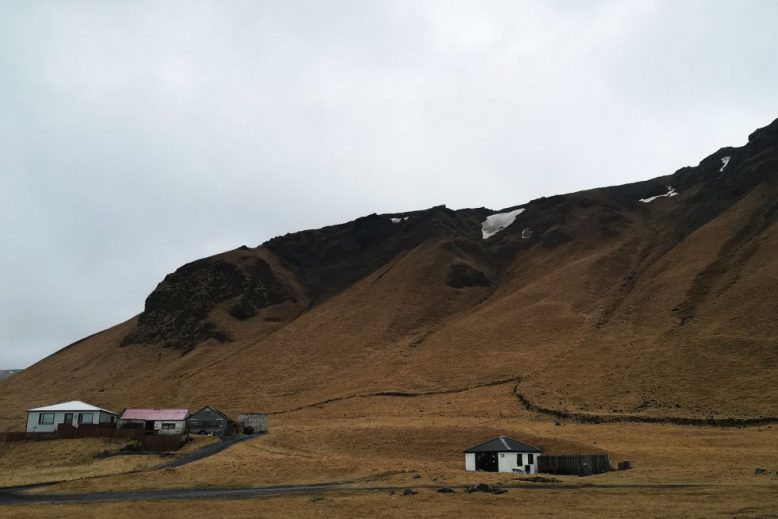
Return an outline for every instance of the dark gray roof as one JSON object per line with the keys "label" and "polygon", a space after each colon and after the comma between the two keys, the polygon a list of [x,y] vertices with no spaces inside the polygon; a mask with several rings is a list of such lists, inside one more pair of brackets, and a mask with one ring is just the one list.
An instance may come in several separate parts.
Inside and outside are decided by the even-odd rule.
{"label": "dark gray roof", "polygon": [[466,453],[489,452],[511,452],[534,453],[538,453],[542,452],[541,449],[534,447],[510,438],[504,436],[500,436],[487,442],[470,448],[464,451]]}
{"label": "dark gray roof", "polygon": [[231,421],[231,418],[227,415],[216,408],[210,405],[207,405],[195,412],[190,415],[190,418],[194,418],[200,413],[208,409],[220,415],[226,419]]}

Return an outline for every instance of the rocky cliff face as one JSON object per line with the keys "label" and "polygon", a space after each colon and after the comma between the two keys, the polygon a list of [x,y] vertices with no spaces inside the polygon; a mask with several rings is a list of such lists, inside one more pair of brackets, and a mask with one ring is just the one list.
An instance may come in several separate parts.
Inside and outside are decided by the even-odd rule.
{"label": "rocky cliff face", "polygon": [[[674,174],[643,182],[533,200],[527,204],[514,223],[484,241],[481,235],[481,222],[495,212],[483,208],[453,211],[443,206],[404,214],[370,215],[344,224],[279,236],[252,250],[247,247],[187,264],[165,278],[148,298],[135,330],[124,337],[123,344],[159,344],[188,351],[207,340],[230,342],[231,333],[212,318],[214,312],[223,311],[236,321],[252,320],[260,309],[305,299],[309,307],[326,300],[406,252],[428,241],[439,241],[452,255],[445,279],[446,285],[457,290],[500,286],[501,273],[521,255],[535,248],[551,251],[573,241],[584,243],[612,240],[634,231],[636,221],[650,221],[652,236],[637,238],[629,247],[636,251],[626,260],[631,268],[618,283],[621,288],[614,302],[604,310],[598,325],[605,325],[621,298],[627,296],[643,274],[692,233],[716,218],[758,186],[775,181],[778,164],[778,121],[753,133],[743,148],[724,148],[701,161],[698,166],[681,168]],[[723,279],[733,278],[748,258],[750,246],[777,219],[778,202],[765,202],[754,209],[734,236],[724,243],[716,259],[699,274],[685,296],[672,310],[682,324],[693,318],[699,305]],[[652,211],[664,199],[677,197],[684,202],[655,215]]]}
{"label": "rocky cliff face", "polygon": [[226,343],[232,339],[229,332],[219,326],[210,318],[213,311],[219,307],[224,307],[232,318],[241,321],[254,317],[260,309],[286,302],[297,303],[295,291],[271,266],[267,261],[247,248],[242,248],[235,252],[199,260],[186,265],[166,277],[148,297],[143,312],[138,318],[137,328],[123,338],[122,345],[158,343],[168,347],[190,350],[200,343],[210,339]]}

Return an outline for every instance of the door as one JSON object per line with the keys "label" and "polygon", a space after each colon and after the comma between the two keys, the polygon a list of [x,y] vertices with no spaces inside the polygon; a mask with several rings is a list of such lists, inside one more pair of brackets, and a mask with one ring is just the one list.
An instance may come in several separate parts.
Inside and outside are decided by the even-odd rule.
{"label": "door", "polygon": [[490,453],[476,453],[476,470],[481,470],[491,472],[498,472],[498,466],[497,453]]}
{"label": "door", "polygon": [[155,430],[154,426],[155,422],[153,421],[146,421],[145,424],[145,431],[148,433],[153,433]]}
{"label": "door", "polygon": [[67,413],[64,415],[64,419],[63,423],[69,425],[73,425],[73,413]]}

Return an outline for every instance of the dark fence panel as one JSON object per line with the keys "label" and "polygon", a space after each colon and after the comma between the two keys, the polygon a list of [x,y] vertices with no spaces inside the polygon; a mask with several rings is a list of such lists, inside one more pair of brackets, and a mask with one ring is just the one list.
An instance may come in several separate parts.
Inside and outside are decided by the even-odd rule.
{"label": "dark fence panel", "polygon": [[145,452],[165,452],[174,451],[180,449],[186,441],[188,435],[145,435],[140,438],[140,442]]}
{"label": "dark fence panel", "polygon": [[0,442],[43,441],[62,439],[103,438],[125,439],[138,441],[146,452],[166,452],[178,450],[188,440],[188,435],[147,435],[143,429],[119,429],[107,427],[78,427],[67,426],[61,427],[55,432],[48,433],[32,432],[6,432],[0,433]]}
{"label": "dark fence panel", "polygon": [[34,441],[43,441],[56,439],[56,433],[38,433],[16,432],[5,432],[0,434],[0,441],[5,442]]}
{"label": "dark fence panel", "polygon": [[598,474],[611,471],[612,469],[607,455],[564,455],[560,456],[546,455],[539,455],[538,468],[539,472],[561,475],[583,475]]}
{"label": "dark fence panel", "polygon": [[145,434],[143,430],[131,429],[93,428],[80,428],[60,428],[55,434],[57,439],[99,438],[131,439],[136,440],[140,439]]}

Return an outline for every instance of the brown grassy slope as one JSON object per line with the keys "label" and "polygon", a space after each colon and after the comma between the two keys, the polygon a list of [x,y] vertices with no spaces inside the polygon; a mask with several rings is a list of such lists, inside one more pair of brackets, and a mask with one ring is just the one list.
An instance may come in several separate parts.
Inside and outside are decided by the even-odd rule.
{"label": "brown grassy slope", "polygon": [[[119,439],[93,438],[36,442],[20,442],[0,443],[0,487],[18,486],[57,481],[68,481],[81,480],[135,472],[148,469],[170,459],[163,456],[154,454],[121,454],[121,448],[136,442]],[[219,440],[209,437],[196,437],[178,452],[175,456],[183,456]],[[138,478],[137,474],[132,477]]]}
{"label": "brown grassy slope", "polygon": [[[776,237],[767,235],[740,276],[744,279],[724,290],[743,301],[741,306],[721,305],[716,298],[700,311],[701,318],[681,327],[671,312],[706,260],[698,258],[706,240],[718,243],[716,235],[727,235],[728,217],[734,226],[740,219],[737,207],[688,239],[703,244],[683,243],[652,269],[620,305],[604,328],[596,326],[608,296],[619,291],[608,279],[619,279],[623,273],[608,264],[634,237],[615,238],[596,245],[572,242],[551,251],[528,252],[505,275],[494,294],[487,288],[451,289],[442,283],[449,252],[439,243],[425,244],[265,337],[256,329],[235,327],[236,342],[226,344],[208,343],[185,355],[175,350],[146,346],[117,347],[117,343],[132,321],[69,349],[16,377],[17,394],[28,398],[15,404],[17,410],[40,403],[80,397],[117,409],[132,405],[199,405],[210,401],[231,411],[256,408],[278,410],[332,397],[364,392],[401,389],[420,390],[467,386],[513,376],[523,376],[522,386],[535,398],[551,406],[591,409],[704,415],[712,410],[731,415],[774,414],[775,389],[757,381],[771,379],[776,367],[771,322],[763,322],[772,304],[770,296],[775,285],[775,266],[769,254]],[[715,384],[705,382],[712,373],[719,373]],[[7,397],[3,399],[6,409],[14,407]],[[648,408],[639,408],[647,400],[653,401]]]}
{"label": "brown grassy slope", "polygon": [[[565,424],[557,427],[552,420],[537,420],[531,413],[514,407],[511,383],[446,395],[435,395],[413,398],[379,397],[347,400],[273,417],[271,432],[236,445],[212,457],[175,469],[144,474],[143,479],[132,475],[118,475],[61,484],[41,492],[94,492],[168,488],[227,487],[346,481],[360,487],[455,486],[484,482],[501,485],[518,483],[516,475],[464,472],[463,449],[503,433],[542,448],[546,453],[559,454],[607,452],[613,463],[627,458],[634,464],[634,470],[599,475],[591,478],[556,477],[566,483],[612,485],[635,484],[759,484],[777,489],[778,452],[775,448],[778,428],[754,427],[745,430],[672,426],[652,424]],[[754,467],[764,468],[769,474],[755,476]]]}
{"label": "brown grassy slope", "polygon": [[[509,229],[484,242],[478,238],[478,213],[431,209],[398,226],[375,215],[341,227],[286,237],[270,244],[284,259],[264,247],[232,251],[215,257],[215,264],[232,268],[241,283],[242,261],[264,260],[288,290],[283,302],[259,308],[253,317],[237,320],[229,311],[240,296],[232,289],[210,302],[212,272],[199,273],[206,286],[193,285],[181,293],[208,311],[197,329],[220,333],[190,349],[165,348],[158,344],[122,344],[137,322],[130,320],[54,355],[0,385],[0,427],[19,427],[26,407],[77,398],[117,410],[132,405],[180,405],[194,407],[211,403],[231,413],[247,410],[279,411],[336,397],[379,391],[425,391],[468,387],[510,377],[521,377],[520,391],[546,407],[607,413],[690,416],[777,416],[778,328],[774,319],[778,294],[776,152],[758,138],[736,151],[726,174],[719,174],[718,154],[698,166],[655,181],[534,201]],[[168,299],[169,319],[164,313],[149,327],[151,337],[162,326],[193,341],[188,329],[176,330],[177,317],[202,318],[188,311],[188,300]],[[490,286],[450,287],[451,265],[463,263],[489,277]],[[668,181],[679,185],[679,196],[641,205],[636,198],[661,192]],[[376,268],[361,277],[337,270],[376,264]],[[310,252],[321,264],[306,263],[305,246],[316,246]],[[176,295],[175,279],[159,286]],[[524,227],[535,231],[531,239],[520,238]]]}

